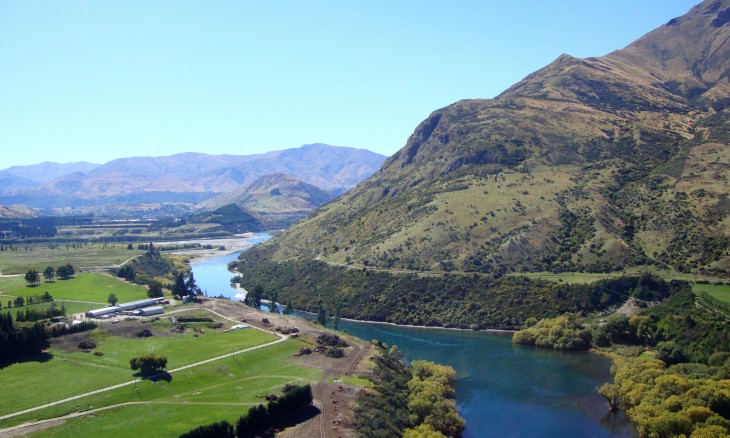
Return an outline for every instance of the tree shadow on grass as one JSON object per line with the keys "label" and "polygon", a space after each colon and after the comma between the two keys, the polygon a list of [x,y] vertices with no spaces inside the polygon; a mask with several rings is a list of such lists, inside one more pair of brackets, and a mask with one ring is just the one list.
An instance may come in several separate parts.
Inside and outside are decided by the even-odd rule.
{"label": "tree shadow on grass", "polygon": [[133,376],[141,379],[142,380],[148,380],[153,382],[164,381],[169,383],[172,379],[172,375],[166,371],[162,371],[152,374],[144,375],[140,372],[134,373]]}
{"label": "tree shadow on grass", "polygon": [[307,406],[289,414],[284,418],[280,425],[283,427],[291,427],[304,422],[313,418],[321,413],[320,409],[315,406],[311,404]]}
{"label": "tree shadow on grass", "polygon": [[8,359],[4,359],[0,360],[0,369],[3,369],[11,365],[29,362],[35,362],[44,363],[50,361],[54,356],[46,352],[37,353]]}

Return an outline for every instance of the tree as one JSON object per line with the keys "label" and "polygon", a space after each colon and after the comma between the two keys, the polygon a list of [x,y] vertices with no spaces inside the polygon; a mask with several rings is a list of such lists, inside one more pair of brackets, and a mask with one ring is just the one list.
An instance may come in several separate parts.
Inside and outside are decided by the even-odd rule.
{"label": "tree", "polygon": [[137,357],[130,360],[131,369],[135,371],[139,369],[142,376],[147,376],[155,374],[166,368],[167,362],[167,358],[163,356],[159,356],[154,354],[148,354],[143,356]]}
{"label": "tree", "polygon": [[107,299],[107,302],[111,304],[113,307],[118,302],[118,298],[117,297],[114,293],[110,293]]}
{"label": "tree", "polygon": [[55,269],[51,266],[47,266],[44,271],[43,274],[44,279],[48,282],[53,282],[55,279],[56,273]]}
{"label": "tree", "polygon": [[255,284],[251,291],[252,295],[253,307],[260,309],[261,303],[262,298],[264,294],[264,290],[262,286],[259,284]]}
{"label": "tree", "polygon": [[172,291],[173,295],[183,297],[187,295],[187,289],[185,283],[184,275],[181,272],[175,275],[175,280],[173,284]]}
{"label": "tree", "polygon": [[122,266],[121,266],[117,274],[118,277],[123,278],[128,281],[134,281],[136,277],[136,272],[131,264],[126,264]]}
{"label": "tree", "polygon": [[318,310],[317,316],[317,320],[322,326],[326,326],[327,318],[327,314],[323,304],[320,304]]}
{"label": "tree", "polygon": [[609,406],[609,410],[612,412],[618,411],[620,400],[620,388],[618,384],[612,383],[604,383],[599,389],[598,387],[598,392],[605,398]]}
{"label": "tree", "polygon": [[56,273],[62,280],[66,280],[74,276],[75,275],[75,271],[72,265],[70,264],[66,264],[56,269]]}
{"label": "tree", "polygon": [[35,286],[39,284],[40,282],[40,277],[39,273],[35,270],[34,269],[30,269],[25,275],[25,281],[31,286]]}
{"label": "tree", "polygon": [[269,311],[270,309],[271,312],[278,313],[278,304],[277,306],[278,293],[274,293],[271,296],[270,307]]}
{"label": "tree", "polygon": [[294,309],[291,300],[289,299],[284,310],[284,314],[288,315],[293,313],[294,311]]}
{"label": "tree", "polygon": [[338,330],[340,320],[341,308],[341,304],[337,303],[335,307],[334,320],[334,330]]}
{"label": "tree", "polygon": [[163,297],[163,288],[161,283],[155,280],[152,280],[148,286],[148,290],[147,295],[150,298],[156,298]]}
{"label": "tree", "polygon": [[25,305],[25,299],[22,297],[16,297],[14,301],[15,308],[16,307],[21,307]]}
{"label": "tree", "polygon": [[203,292],[201,290],[197,285],[195,281],[193,273],[191,272],[189,277],[185,284],[186,290],[187,290],[187,294],[194,295],[199,295]]}

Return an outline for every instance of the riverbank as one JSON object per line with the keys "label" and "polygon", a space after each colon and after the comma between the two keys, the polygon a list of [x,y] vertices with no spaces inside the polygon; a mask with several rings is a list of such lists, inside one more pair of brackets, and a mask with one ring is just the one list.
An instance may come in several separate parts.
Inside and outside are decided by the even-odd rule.
{"label": "riverbank", "polygon": [[[458,373],[456,401],[460,413],[468,422],[464,438],[501,435],[514,436],[550,436],[575,435],[612,438],[636,436],[632,426],[624,421],[606,417],[605,400],[594,390],[611,379],[610,371],[611,361],[601,355],[559,352],[538,348],[522,348],[511,343],[511,330],[496,329],[480,330],[446,327],[403,325],[381,321],[364,321],[342,318],[338,328],[365,341],[377,339],[389,345],[397,345],[405,361],[424,360],[453,366]],[[238,292],[230,288],[226,257],[218,257],[219,270],[214,270],[209,262],[194,263],[194,273],[199,286],[216,295],[223,290],[232,295]],[[304,318],[315,318],[313,313],[297,312]],[[520,422],[513,421],[515,410],[520,411]],[[271,313],[266,313],[267,318],[278,317]],[[294,436],[313,436],[299,434]]]}
{"label": "riverbank", "polygon": [[200,243],[203,245],[212,245],[212,248],[193,248],[170,251],[165,251],[165,254],[167,254],[190,257],[194,261],[201,261],[216,257],[230,254],[251,248],[254,245],[246,240],[236,239],[218,239],[215,241],[205,241],[193,242],[196,243]]}
{"label": "riverbank", "polygon": [[[460,328],[450,327],[424,326],[404,324],[392,323],[391,322],[375,321],[359,320],[347,318],[341,318],[342,321],[379,325],[409,328],[424,329],[451,330],[457,331],[476,332],[512,333],[515,333],[515,330],[499,329],[479,329],[479,330]],[[311,313],[309,312],[298,311],[304,313]]]}

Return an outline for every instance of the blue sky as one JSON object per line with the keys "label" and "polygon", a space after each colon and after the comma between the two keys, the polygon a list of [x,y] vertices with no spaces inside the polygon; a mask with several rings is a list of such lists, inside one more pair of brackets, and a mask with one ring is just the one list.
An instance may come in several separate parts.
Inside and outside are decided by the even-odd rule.
{"label": "blue sky", "polygon": [[192,151],[219,154],[251,154],[316,142],[366,148],[389,156],[403,146],[417,124],[435,110],[463,98],[491,98],[565,52],[577,57],[600,56],[622,47],[674,17],[686,13],[696,2],[683,0],[579,1],[572,0],[384,1],[140,1],[5,1],[0,2],[0,146],[3,153],[0,168],[49,161],[63,162],[86,161],[101,163],[124,156],[157,156]]}

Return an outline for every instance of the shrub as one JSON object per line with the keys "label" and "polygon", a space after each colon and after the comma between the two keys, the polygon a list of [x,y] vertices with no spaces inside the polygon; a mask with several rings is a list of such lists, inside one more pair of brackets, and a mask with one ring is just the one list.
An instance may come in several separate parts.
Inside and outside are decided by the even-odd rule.
{"label": "shrub", "polygon": [[337,358],[341,358],[345,356],[344,352],[341,348],[333,347],[332,348],[328,348],[325,353],[326,357]]}
{"label": "shrub", "polygon": [[89,350],[96,348],[97,346],[94,342],[90,341],[83,341],[79,343],[78,346],[80,349]]}

